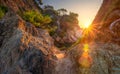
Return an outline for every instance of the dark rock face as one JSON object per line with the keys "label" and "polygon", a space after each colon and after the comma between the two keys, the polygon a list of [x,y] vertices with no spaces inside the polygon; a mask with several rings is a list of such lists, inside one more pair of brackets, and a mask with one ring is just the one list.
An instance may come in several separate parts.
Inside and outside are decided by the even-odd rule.
{"label": "dark rock face", "polygon": [[52,74],[53,69],[54,71],[54,67],[55,61],[54,63],[55,57],[53,53],[52,49],[54,46],[53,40],[46,31],[36,28],[31,24],[24,21],[17,15],[13,13],[7,13],[5,17],[0,21],[0,55],[0,74]]}

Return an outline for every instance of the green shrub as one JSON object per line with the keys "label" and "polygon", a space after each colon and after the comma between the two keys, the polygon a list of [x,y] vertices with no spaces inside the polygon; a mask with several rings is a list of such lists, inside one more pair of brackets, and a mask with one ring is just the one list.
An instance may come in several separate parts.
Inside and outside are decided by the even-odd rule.
{"label": "green shrub", "polygon": [[56,33],[57,27],[58,26],[52,26],[54,27],[50,27],[49,32],[50,35],[52,36]]}
{"label": "green shrub", "polygon": [[0,20],[4,15],[4,14],[0,9]]}
{"label": "green shrub", "polygon": [[36,11],[27,11],[23,13],[23,18],[27,21],[31,22],[33,24],[38,27],[41,27],[45,25],[46,24],[50,23],[52,20],[50,17],[46,15],[42,15],[42,14]]}
{"label": "green shrub", "polygon": [[7,7],[0,5],[0,19],[5,15],[8,10]]}

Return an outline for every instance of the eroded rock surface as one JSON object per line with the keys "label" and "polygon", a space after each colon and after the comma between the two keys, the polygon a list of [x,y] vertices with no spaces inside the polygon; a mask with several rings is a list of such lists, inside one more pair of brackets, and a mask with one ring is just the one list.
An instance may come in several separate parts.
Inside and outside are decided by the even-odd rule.
{"label": "eroded rock surface", "polygon": [[55,61],[54,63],[55,57],[53,53],[52,49],[54,46],[53,39],[49,36],[48,32],[45,31],[41,29],[37,28],[36,28],[31,24],[24,21],[17,15],[16,14],[9,12],[11,13],[7,13],[5,17],[0,21],[0,38],[1,36],[0,43],[0,74],[52,74],[52,72],[54,67]]}
{"label": "eroded rock surface", "polygon": [[[94,28],[98,31],[97,36],[97,41],[109,42],[113,42],[119,44],[120,44],[120,33],[118,28],[120,28],[119,24],[120,26],[120,19],[119,21],[120,17],[120,0],[103,0],[103,2],[100,9],[97,14],[92,24],[94,24],[91,26],[96,27]],[[114,30],[114,34],[113,32]]]}
{"label": "eroded rock surface", "polygon": [[76,63],[77,68],[75,69],[78,69],[78,73],[76,74],[119,74],[120,72],[120,46],[110,43],[105,44],[101,43],[91,43],[93,44],[88,44],[88,48],[87,50],[85,45],[87,44],[85,44],[81,45],[81,44],[75,47],[70,51],[69,55],[71,56],[72,60],[73,62],[74,60],[77,64]]}
{"label": "eroded rock surface", "polygon": [[[37,1],[38,0],[34,1],[36,0],[0,0],[0,4],[6,6],[11,9],[15,12],[20,13],[20,10],[22,12],[28,10],[38,10],[39,8],[37,5],[39,1],[41,4],[41,0]],[[36,4],[36,2],[37,2],[37,3]]]}

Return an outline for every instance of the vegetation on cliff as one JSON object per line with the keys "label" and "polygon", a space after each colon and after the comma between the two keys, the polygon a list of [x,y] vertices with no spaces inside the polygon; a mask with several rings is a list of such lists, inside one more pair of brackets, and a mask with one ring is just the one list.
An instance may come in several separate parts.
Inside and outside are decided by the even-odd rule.
{"label": "vegetation on cliff", "polygon": [[2,5],[0,5],[0,19],[5,15],[8,10],[7,7],[6,7]]}
{"label": "vegetation on cliff", "polygon": [[24,19],[29,22],[30,22],[37,27],[41,27],[45,25],[50,23],[52,20],[50,17],[51,16],[41,14],[40,12],[34,11],[27,11],[23,13],[23,19]]}

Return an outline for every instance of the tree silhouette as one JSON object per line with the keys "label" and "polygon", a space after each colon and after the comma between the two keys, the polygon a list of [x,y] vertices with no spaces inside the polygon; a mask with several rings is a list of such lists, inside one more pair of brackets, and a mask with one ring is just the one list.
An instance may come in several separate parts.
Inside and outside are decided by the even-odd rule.
{"label": "tree silhouette", "polygon": [[50,5],[46,5],[45,4],[44,9],[49,9],[54,10],[54,7]]}
{"label": "tree silhouette", "polygon": [[78,16],[78,14],[73,12],[70,12],[69,15],[74,18],[77,18]]}
{"label": "tree silhouette", "polygon": [[67,10],[63,8],[57,10],[59,14],[65,15],[67,12]]}
{"label": "tree silhouette", "polygon": [[43,5],[42,0],[36,0],[34,1],[38,2],[38,4],[42,5],[42,3]]}

